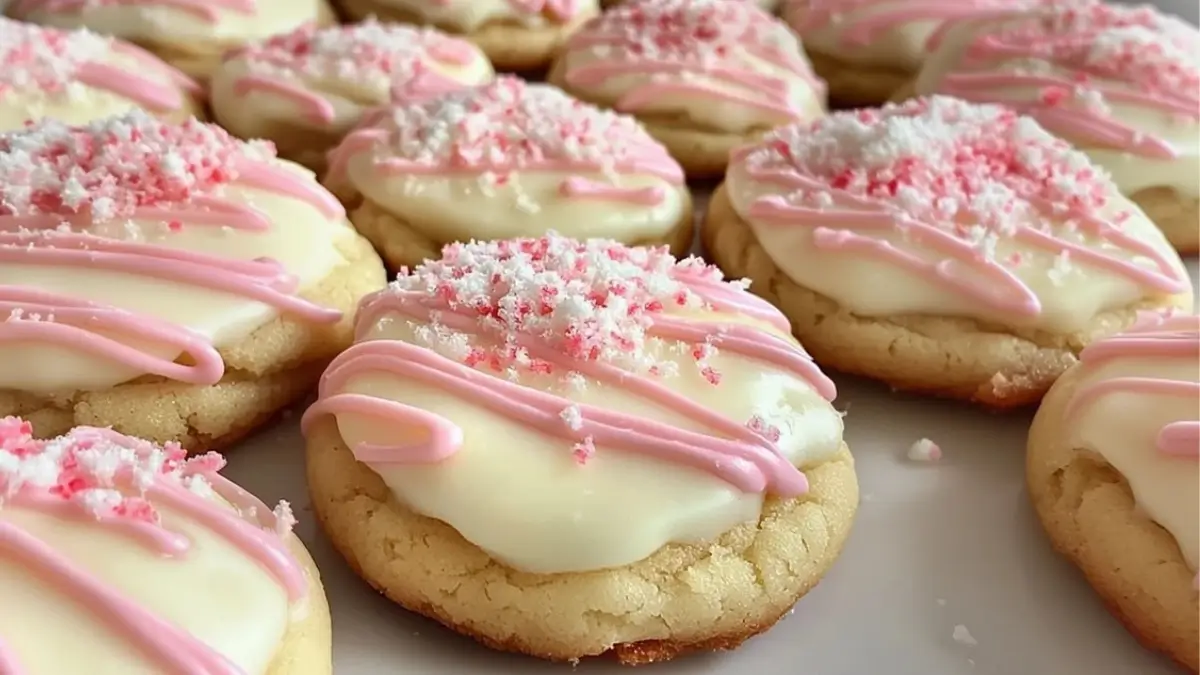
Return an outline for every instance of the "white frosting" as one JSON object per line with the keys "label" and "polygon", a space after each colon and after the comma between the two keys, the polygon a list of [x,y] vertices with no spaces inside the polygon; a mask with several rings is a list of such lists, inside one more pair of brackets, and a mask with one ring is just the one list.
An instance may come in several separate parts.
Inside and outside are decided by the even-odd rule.
{"label": "white frosting", "polygon": [[373,0],[380,6],[394,8],[414,15],[428,22],[456,32],[472,32],[492,23],[515,23],[527,27],[539,27],[571,22],[578,16],[591,16],[599,11],[599,0],[577,0],[577,14],[565,20],[558,20],[554,14],[542,9],[542,1],[513,0]]}

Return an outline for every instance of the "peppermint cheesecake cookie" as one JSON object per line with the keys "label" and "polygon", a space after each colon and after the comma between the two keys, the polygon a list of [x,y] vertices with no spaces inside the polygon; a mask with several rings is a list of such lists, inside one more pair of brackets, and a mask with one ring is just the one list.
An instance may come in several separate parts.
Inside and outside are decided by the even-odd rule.
{"label": "peppermint cheesecake cookie", "polygon": [[663,249],[628,248],[611,241],[548,237],[448,246],[443,258],[402,274],[388,289],[365,299],[357,320],[357,344],[334,361],[322,379],[320,398],[304,417],[313,508],[335,545],[361,576],[395,602],[495,648],[563,661],[610,653],[626,665],[663,661],[687,652],[731,649],[773,625],[819,580],[840,552],[854,517],[858,495],[853,462],[842,437],[842,418],[831,404],[836,389],[791,336],[780,313],[694,258],[678,262]]}
{"label": "peppermint cheesecake cookie", "polygon": [[1036,402],[1088,343],[1128,326],[1140,309],[1191,306],[1192,286],[1181,261],[1156,226],[1088,158],[1046,132],[1035,121],[1003,108],[936,96],[877,109],[841,112],[817,122],[782,128],[737,153],[722,188],[714,196],[703,231],[706,248],[727,274],[751,278],[757,290],[784,310],[796,334],[824,366],[881,380],[896,388],[970,400],[998,409]]}

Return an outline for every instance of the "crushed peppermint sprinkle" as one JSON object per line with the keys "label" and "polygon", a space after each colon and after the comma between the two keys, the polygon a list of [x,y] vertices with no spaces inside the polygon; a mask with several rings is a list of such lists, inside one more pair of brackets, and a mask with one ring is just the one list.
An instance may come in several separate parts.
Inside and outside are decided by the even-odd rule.
{"label": "crushed peppermint sprinkle", "polygon": [[911,445],[907,452],[907,459],[914,462],[937,462],[942,458],[943,454],[941,448],[934,442],[926,438],[922,438]]}
{"label": "crushed peppermint sprinkle", "polygon": [[51,94],[68,94],[79,69],[84,64],[102,59],[111,49],[111,39],[83,30],[67,32],[16,21],[0,17],[0,97],[7,92],[34,89]]}
{"label": "crushed peppermint sprinkle", "polygon": [[553,86],[527,83],[516,77],[501,77],[484,86],[393,108],[385,120],[390,131],[390,150],[419,167],[501,171],[526,168],[546,168],[563,164],[607,169],[667,159],[666,151],[634,119],[578,101]]}
{"label": "crushed peppermint sprinkle", "polygon": [[240,142],[215,125],[192,120],[177,125],[164,122],[146,113],[136,110],[124,115],[107,118],[82,126],[69,126],[58,121],[46,120],[0,136],[0,215],[89,214],[97,220],[131,215],[136,209],[182,203],[236,179],[238,161],[244,158],[263,159],[274,155],[268,144]]}
{"label": "crushed peppermint sprinkle", "polygon": [[[545,349],[574,362],[603,363],[639,373],[669,377],[673,362],[663,361],[649,347],[658,341],[648,334],[656,318],[674,309],[697,309],[705,302],[684,283],[687,279],[721,284],[721,272],[692,257],[678,262],[665,248],[631,248],[610,240],[577,241],[552,233],[540,238],[447,245],[442,258],[402,272],[391,285],[392,292],[419,294],[458,314],[470,314],[486,341],[468,343],[458,340],[463,332],[436,327],[417,336],[443,353],[475,368],[486,368],[499,373],[515,372],[568,375],[536,351]],[[692,354],[703,373],[716,349],[710,345],[701,355]],[[578,409],[561,413],[565,424],[578,423]],[[449,342],[450,350],[440,348],[442,342]]]}
{"label": "crushed peppermint sprinkle", "polygon": [[974,104],[938,95],[880,108],[840,112],[810,123],[777,128],[744,157],[750,170],[796,172],[822,186],[801,189],[789,195],[787,200],[818,209],[834,206],[837,194],[874,202],[895,215],[943,228],[992,257],[998,236],[1012,233],[1017,227],[1043,221],[1033,216],[1047,206],[1059,213],[1096,215],[1115,190],[1106,174],[1092,165],[1086,156],[1046,132],[1035,121],[999,106]]}

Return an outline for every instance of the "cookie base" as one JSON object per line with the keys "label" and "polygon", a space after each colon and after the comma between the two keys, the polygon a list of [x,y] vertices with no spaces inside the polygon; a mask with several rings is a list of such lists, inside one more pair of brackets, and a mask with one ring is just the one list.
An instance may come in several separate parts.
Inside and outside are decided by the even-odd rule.
{"label": "cookie base", "polygon": [[808,55],[814,70],[827,84],[830,105],[834,108],[853,108],[877,106],[892,100],[902,100],[911,96],[911,84],[914,74],[906,70],[848,63],[831,56],[810,51]]}
{"label": "cookie base", "polygon": [[1045,399],[1034,420],[1028,443],[1026,475],[1031,501],[1055,549],[1078,567],[1111,611],[1146,648],[1165,653],[1194,672],[1200,669],[1200,607],[1193,585],[1195,573],[1190,570],[1173,537],[1141,512],[1125,479],[1099,455],[1086,449],[1070,447],[1063,415],[1076,390],[1076,373],[1067,373]]}
{"label": "cookie base", "polygon": [[896,389],[973,402],[987,408],[1001,410],[1037,403],[1057,378],[1078,360],[1076,355],[1090,342],[1130,326],[1139,310],[1172,307],[1188,310],[1192,301],[1190,293],[1160,298],[1099,315],[1085,331],[1067,335],[1054,334],[1033,330],[1018,330],[962,318],[921,315],[874,317],[857,316],[831,299],[797,284],[780,271],[747,225],[734,210],[722,186],[714,193],[701,231],[704,248],[729,277],[747,277],[753,282],[750,289],[781,309],[791,322],[794,333],[821,366],[882,381]]}
{"label": "cookie base", "polygon": [[1169,241],[1181,254],[1194,254],[1200,251],[1200,198],[1188,197],[1169,187],[1155,187],[1141,190],[1129,196],[1163,232]]}
{"label": "cookie base", "polygon": [[330,610],[317,566],[304,545],[292,534],[287,541],[289,549],[304,571],[308,584],[308,596],[306,612],[301,619],[293,620],[265,675],[332,675],[332,639]]}
{"label": "cookie base", "polygon": [[841,551],[851,526],[859,497],[852,458],[845,446],[834,460],[806,469],[811,488],[807,496],[789,500],[767,499],[761,521],[734,529],[709,545],[668,545],[647,559],[629,566],[593,572],[544,575],[524,573],[504,566],[467,541],[445,523],[416,514],[397,502],[378,475],[354,459],[331,418],[315,421],[307,436],[308,478],[315,514],[337,549],[362,578],[399,605],[437,621],[492,648],[561,662],[608,654],[627,666],[665,661],[690,652],[732,649],[772,626],[819,581]]}

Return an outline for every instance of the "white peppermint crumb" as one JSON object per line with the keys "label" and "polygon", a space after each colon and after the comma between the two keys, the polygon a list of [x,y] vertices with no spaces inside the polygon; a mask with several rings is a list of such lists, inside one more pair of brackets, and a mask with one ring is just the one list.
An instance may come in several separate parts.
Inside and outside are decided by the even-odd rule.
{"label": "white peppermint crumb", "polygon": [[942,455],[941,448],[934,442],[926,438],[922,438],[914,443],[910,447],[907,452],[907,457],[910,461],[919,462],[935,462],[941,459]]}
{"label": "white peppermint crumb", "polygon": [[954,627],[952,635],[953,639],[957,642],[969,646],[976,646],[978,643],[967,628],[963,625],[959,624]]}
{"label": "white peppermint crumb", "polygon": [[583,425],[583,419],[579,406],[573,405],[564,409],[560,414],[561,417],[570,429],[575,430],[581,429]]}

